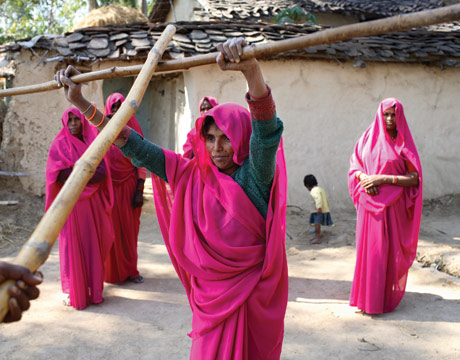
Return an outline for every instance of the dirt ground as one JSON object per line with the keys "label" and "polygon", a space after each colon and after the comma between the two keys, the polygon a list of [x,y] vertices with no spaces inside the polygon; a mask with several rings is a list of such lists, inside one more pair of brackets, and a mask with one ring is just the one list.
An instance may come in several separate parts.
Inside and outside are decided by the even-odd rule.
{"label": "dirt ground", "polygon": [[[282,359],[460,359],[460,221],[460,196],[447,196],[425,204],[417,259],[410,271],[405,297],[394,313],[372,316],[359,314],[347,304],[355,261],[354,242],[355,212],[351,210],[332,213],[336,226],[324,229],[324,242],[320,245],[310,245],[308,241],[312,236],[305,225],[309,215],[305,210],[295,207],[288,207],[287,246],[290,288]],[[139,270],[146,280],[143,284],[106,285],[104,292],[105,303],[79,311],[62,305],[57,245],[41,269],[45,276],[40,298],[36,300],[20,322],[0,326],[0,359],[131,359],[187,359],[191,342],[186,334],[190,331],[191,315],[185,293],[171,265],[156,222],[151,194],[147,194],[141,222],[141,231],[139,239]],[[0,189],[0,200],[18,200],[18,205],[0,206],[0,259],[11,260],[40,219],[43,209],[44,200]]]}

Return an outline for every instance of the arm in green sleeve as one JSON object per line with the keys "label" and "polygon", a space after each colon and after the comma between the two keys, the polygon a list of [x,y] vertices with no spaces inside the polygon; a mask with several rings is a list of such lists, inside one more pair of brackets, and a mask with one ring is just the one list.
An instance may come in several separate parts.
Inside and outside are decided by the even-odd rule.
{"label": "arm in green sleeve", "polygon": [[167,182],[167,179],[165,167],[165,156],[163,150],[157,145],[144,138],[135,131],[131,129],[131,133],[125,145],[120,148],[124,156],[130,158],[134,166],[146,168],[146,169],[159,177],[163,180]]}
{"label": "arm in green sleeve", "polygon": [[250,153],[249,157],[252,173],[259,184],[270,189],[275,172],[276,164],[276,156],[283,130],[283,124],[281,120],[277,118],[276,113],[268,120],[252,121],[253,132],[251,136],[250,145]]}

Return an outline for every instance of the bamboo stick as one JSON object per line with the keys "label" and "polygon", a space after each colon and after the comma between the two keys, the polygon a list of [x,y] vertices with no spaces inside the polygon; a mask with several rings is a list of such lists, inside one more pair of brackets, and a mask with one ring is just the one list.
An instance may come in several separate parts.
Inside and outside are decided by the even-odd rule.
{"label": "bamboo stick", "polygon": [[[15,259],[14,263],[28,268],[32,271],[36,271],[46,260],[56,239],[73,207],[90,178],[107,151],[122,129],[137,110],[143,97],[153,73],[162,55],[175,32],[175,26],[168,25],[159,39],[149,53],[147,59],[126,99],[122,104],[120,108],[76,163],[70,176],[49,209],[44,215],[36,228]],[[15,281],[7,281],[0,286],[0,321],[4,318],[8,310],[7,303],[8,298],[7,287]]]}
{"label": "bamboo stick", "polygon": [[[338,27],[294,38],[243,48],[243,58],[253,55],[258,58],[292,50],[297,50],[316,45],[333,43],[352,39],[358,37],[363,37],[408,30],[417,27],[432,25],[451,21],[460,20],[460,3],[450,6],[377,20]],[[184,70],[194,67],[215,63],[217,52],[169,61],[159,64],[156,69],[156,73]],[[111,78],[137,75],[142,67],[141,64],[127,67],[112,67],[108,69],[77,75],[71,78],[74,82],[79,83]],[[3,97],[40,92],[58,89],[58,84],[54,80],[46,83],[8,89],[0,90],[0,98]]]}

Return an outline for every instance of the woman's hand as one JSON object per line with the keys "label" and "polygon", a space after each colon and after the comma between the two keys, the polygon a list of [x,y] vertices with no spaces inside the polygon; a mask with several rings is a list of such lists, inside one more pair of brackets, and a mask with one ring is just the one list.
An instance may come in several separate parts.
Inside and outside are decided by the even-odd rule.
{"label": "woman's hand", "polygon": [[134,209],[138,208],[143,206],[143,196],[144,184],[145,180],[141,178],[140,178],[137,180],[136,189],[133,195],[132,201],[132,205]]}
{"label": "woman's hand", "polygon": [[27,310],[30,306],[30,300],[36,299],[39,295],[39,289],[36,287],[43,281],[43,275],[39,272],[32,274],[27,268],[9,263],[0,261],[0,284],[7,280],[16,280],[15,284],[8,287],[8,293],[10,296],[8,303],[8,312],[3,321],[6,322],[11,322],[20,320],[22,316],[22,312]]}
{"label": "woman's hand", "polygon": [[358,176],[357,177],[364,189],[367,194],[371,196],[374,196],[379,194],[379,189],[378,184],[379,186],[383,182],[383,178],[379,175],[367,175],[364,173],[360,172]]}
{"label": "woman's hand", "polygon": [[380,175],[369,175],[361,174],[360,177],[361,185],[366,189],[377,187],[383,183],[384,183],[384,176]]}
{"label": "woman's hand", "polygon": [[379,190],[378,186],[374,186],[376,187],[373,187],[365,189],[366,193],[371,196],[374,196],[379,194]]}
{"label": "woman's hand", "polygon": [[143,206],[143,191],[141,190],[136,190],[133,197],[132,201],[132,205],[134,209],[138,208]]}
{"label": "woman's hand", "polygon": [[228,70],[239,71],[247,71],[257,66],[257,60],[254,58],[243,60],[240,58],[243,52],[243,47],[247,46],[247,41],[243,38],[234,38],[226,41],[226,42],[218,44],[217,48],[220,53],[218,55],[216,61],[220,67],[224,71]]}
{"label": "woman's hand", "polygon": [[60,70],[55,74],[54,78],[57,83],[59,87],[64,87],[64,91],[66,99],[71,103],[78,107],[82,102],[84,98],[83,98],[81,90],[82,85],[74,83],[70,78],[75,75],[82,74],[71,65],[69,65],[65,70]]}
{"label": "woman's hand", "polygon": [[245,77],[247,82],[250,95],[256,98],[264,96],[268,91],[258,62],[253,56],[245,60],[241,60],[242,50],[248,44],[244,38],[234,38],[229,40],[216,46],[219,51],[216,61],[220,68],[225,71],[228,70],[241,71]]}

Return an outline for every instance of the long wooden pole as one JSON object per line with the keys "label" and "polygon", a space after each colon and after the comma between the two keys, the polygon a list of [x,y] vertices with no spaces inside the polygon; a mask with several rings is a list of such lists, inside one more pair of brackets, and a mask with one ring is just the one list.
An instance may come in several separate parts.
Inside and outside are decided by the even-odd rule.
{"label": "long wooden pole", "polygon": [[[32,271],[36,271],[46,260],[56,239],[72,209],[84,188],[107,151],[122,129],[137,110],[157,65],[162,55],[176,31],[174,26],[168,25],[159,39],[149,53],[146,61],[124,102],[120,108],[76,163],[70,176],[54,201],[36,228],[15,259],[14,263],[28,268]],[[0,286],[0,319],[3,319],[7,312],[7,288],[14,281],[8,281]]]}
{"label": "long wooden pole", "polygon": [[[297,50],[316,45],[333,43],[352,39],[358,37],[363,37],[408,30],[416,27],[425,26],[458,20],[460,20],[460,3],[450,6],[403,15],[372,21],[342,26],[294,38],[247,47],[243,50],[243,58],[252,55],[258,58],[292,50]],[[156,73],[168,72],[188,69],[194,67],[215,63],[217,52],[164,62],[156,67]],[[137,75],[141,69],[140,65],[125,67],[113,67],[104,70],[77,75],[71,78],[76,83],[80,83],[104,79]],[[55,80],[45,83],[8,89],[0,90],[0,97],[33,93],[59,89]]]}

